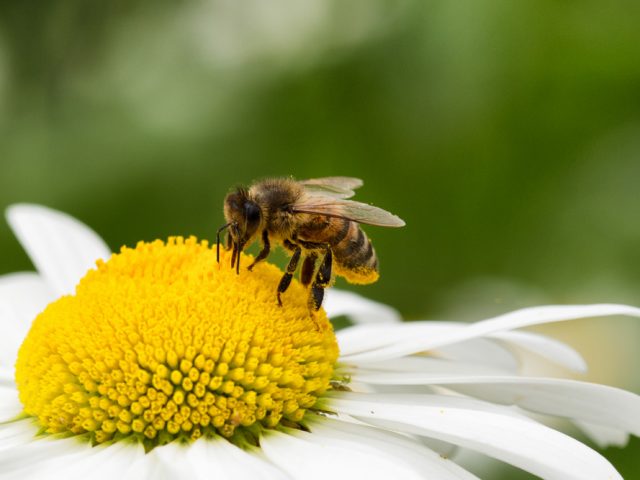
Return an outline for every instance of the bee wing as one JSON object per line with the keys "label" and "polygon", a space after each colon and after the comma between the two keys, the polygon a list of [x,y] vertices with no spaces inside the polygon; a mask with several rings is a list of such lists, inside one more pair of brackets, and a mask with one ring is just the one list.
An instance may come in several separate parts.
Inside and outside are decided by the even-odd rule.
{"label": "bee wing", "polygon": [[300,184],[305,185],[319,185],[332,187],[349,190],[356,189],[362,186],[363,182],[361,179],[353,177],[337,176],[332,177],[324,177],[320,178],[310,179],[299,181]]}
{"label": "bee wing", "polygon": [[294,204],[292,208],[293,212],[298,213],[319,214],[334,217],[342,218],[360,223],[365,224],[387,227],[401,227],[406,224],[401,218],[387,211],[377,207],[359,202],[329,196],[310,193],[302,196],[300,200]]}
{"label": "bee wing", "polygon": [[338,176],[336,177],[327,177],[298,181],[309,193],[323,194],[335,198],[350,198],[356,193],[353,191],[363,185],[363,181],[360,179],[352,177],[344,177]]}

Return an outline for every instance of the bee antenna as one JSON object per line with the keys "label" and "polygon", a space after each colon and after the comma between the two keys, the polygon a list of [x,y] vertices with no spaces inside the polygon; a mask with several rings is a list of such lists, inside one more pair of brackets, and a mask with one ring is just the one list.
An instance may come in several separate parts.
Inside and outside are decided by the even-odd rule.
{"label": "bee antenna", "polygon": [[229,222],[221,227],[217,230],[216,239],[216,259],[218,264],[220,260],[220,258],[219,260],[220,254],[220,235],[224,230],[230,226],[232,222]]}

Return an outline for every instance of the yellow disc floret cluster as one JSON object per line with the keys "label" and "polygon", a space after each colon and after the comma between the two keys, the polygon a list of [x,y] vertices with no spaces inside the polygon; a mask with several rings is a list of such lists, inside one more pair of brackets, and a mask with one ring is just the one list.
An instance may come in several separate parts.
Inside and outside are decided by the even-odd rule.
{"label": "yellow disc floret cluster", "polygon": [[[238,276],[229,265],[229,253],[222,252],[220,264],[216,263],[215,252],[204,242],[179,238],[138,244],[135,249],[125,248],[86,274],[77,287],[75,295],[60,298],[37,317],[20,350],[16,366],[16,380],[25,413],[36,417],[44,430],[51,433],[88,434],[95,443],[137,435],[151,447],[179,438],[195,439],[203,435],[218,434],[230,438],[260,427],[297,424],[329,386],[338,352],[334,333],[323,311],[311,315],[307,306],[307,293],[295,282],[283,298],[284,307],[277,306],[275,290],[282,273],[275,267],[262,262],[251,273],[244,268]],[[251,258],[242,258],[243,265],[249,265]]]}

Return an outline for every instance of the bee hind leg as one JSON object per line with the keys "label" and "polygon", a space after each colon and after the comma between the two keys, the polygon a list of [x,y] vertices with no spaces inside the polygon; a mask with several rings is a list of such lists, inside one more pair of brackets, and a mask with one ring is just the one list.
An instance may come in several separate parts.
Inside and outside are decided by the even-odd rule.
{"label": "bee hind leg", "polygon": [[270,252],[270,245],[269,238],[267,230],[263,230],[262,235],[262,241],[263,247],[262,249],[252,263],[248,268],[250,272],[256,264],[261,261],[267,258]]}
{"label": "bee hind leg", "polygon": [[331,281],[332,269],[332,252],[330,248],[327,248],[325,255],[311,287],[309,302],[309,308],[317,312],[322,304],[325,288],[328,287]]}
{"label": "bee hind leg", "polygon": [[286,271],[279,283],[277,291],[277,297],[278,305],[282,307],[281,294],[287,290],[290,284],[297,267],[301,254],[302,248],[296,244],[294,252],[287,266]]}

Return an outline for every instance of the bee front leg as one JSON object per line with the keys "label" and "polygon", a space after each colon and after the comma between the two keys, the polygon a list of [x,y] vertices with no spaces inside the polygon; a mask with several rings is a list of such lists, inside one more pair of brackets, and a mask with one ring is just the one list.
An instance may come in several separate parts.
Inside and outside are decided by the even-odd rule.
{"label": "bee front leg", "polygon": [[239,262],[239,254],[238,245],[237,243],[232,241],[231,243],[232,245],[232,249],[231,266],[232,270],[236,264],[236,259],[238,259],[238,264]]}
{"label": "bee front leg", "polygon": [[291,282],[293,275],[297,268],[298,263],[301,255],[302,248],[296,244],[294,252],[286,268],[286,272],[281,279],[278,286],[277,293],[277,299],[279,306],[282,306],[281,295],[283,293],[287,290]]}
{"label": "bee front leg", "polygon": [[331,280],[332,270],[332,252],[330,248],[327,248],[324,258],[312,285],[309,300],[309,304],[310,308],[316,311],[319,310],[323,300],[325,288],[329,286]]}
{"label": "bee front leg", "polygon": [[268,232],[265,228],[262,233],[262,241],[263,247],[256,258],[255,258],[253,262],[248,268],[250,272],[255,265],[255,264],[267,258],[270,252],[270,244],[269,239]]}
{"label": "bee front leg", "polygon": [[[231,221],[218,229],[216,235],[216,258],[218,264],[220,260],[220,234],[231,225]],[[227,249],[229,249],[229,239],[227,242]],[[226,234],[228,235],[228,239],[230,238],[230,234]]]}

